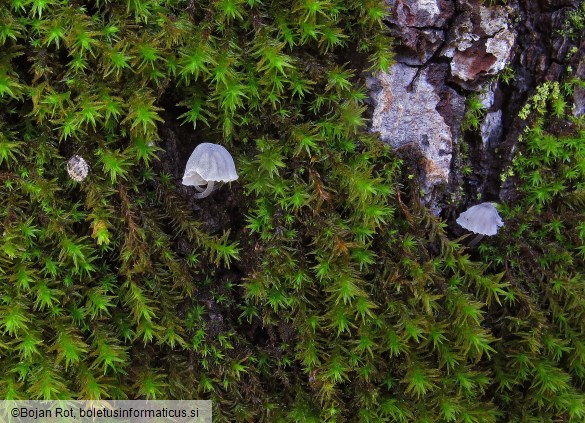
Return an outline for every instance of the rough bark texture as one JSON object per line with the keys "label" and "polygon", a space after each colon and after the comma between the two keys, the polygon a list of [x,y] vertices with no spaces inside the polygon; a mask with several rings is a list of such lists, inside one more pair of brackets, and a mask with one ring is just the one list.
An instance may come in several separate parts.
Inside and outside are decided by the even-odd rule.
{"label": "rough bark texture", "polygon": [[[397,62],[388,74],[373,76],[369,81],[373,106],[372,131],[380,133],[382,140],[397,148],[409,145],[422,154],[421,178],[426,201],[438,212],[445,207],[446,193],[460,193],[462,187],[469,198],[482,197],[485,201],[506,200],[506,189],[502,190],[500,175],[511,159],[519,135],[525,123],[517,117],[518,112],[537,85],[547,80],[560,80],[570,63],[577,71],[577,76],[585,77],[585,62],[581,61],[585,49],[582,44],[575,55],[569,53],[576,48],[569,36],[561,34],[568,13],[578,7],[578,1],[564,0],[513,0],[504,5],[474,0],[388,0],[391,15],[388,24],[396,42]],[[487,110],[479,132],[463,134],[460,128],[465,113],[464,100],[472,92],[479,92]],[[463,180],[461,173],[460,147],[461,142],[467,143],[473,174]],[[585,90],[579,89],[574,96],[576,114],[585,114]],[[497,78],[507,65],[512,68],[516,79],[507,84]]]}
{"label": "rough bark texture", "polygon": [[383,74],[369,80],[369,86],[377,106],[373,116],[372,126],[380,132],[383,141],[396,148],[407,146],[417,146],[423,154],[423,163],[426,184],[429,188],[434,185],[448,182],[453,140],[458,134],[458,128],[464,108],[464,99],[452,89],[444,85],[436,85],[437,75],[441,81],[448,72],[446,65],[437,64],[427,67],[422,71],[398,62],[388,74]]}

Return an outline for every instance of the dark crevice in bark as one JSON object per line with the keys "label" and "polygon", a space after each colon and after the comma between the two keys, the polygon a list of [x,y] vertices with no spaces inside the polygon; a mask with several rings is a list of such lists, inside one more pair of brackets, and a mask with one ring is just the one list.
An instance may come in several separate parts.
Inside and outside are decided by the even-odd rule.
{"label": "dark crevice in bark", "polygon": [[[556,2],[563,3],[559,8],[552,8],[542,4],[547,2],[536,2],[528,0],[522,0],[517,3],[520,19],[517,25],[517,45],[516,52],[511,64],[517,76],[516,81],[511,85],[502,89],[502,123],[504,131],[502,141],[487,149],[483,159],[485,163],[485,174],[481,189],[483,199],[509,201],[507,188],[502,194],[502,187],[501,176],[512,161],[519,137],[524,130],[525,122],[518,117],[518,113],[538,85],[551,78],[549,73],[554,63],[562,68],[567,65],[565,52],[560,54],[555,47],[559,45],[564,46],[563,50],[568,51],[571,47],[570,42],[558,32],[565,20],[566,13],[578,6],[578,2]],[[573,7],[566,7],[569,3]]]}

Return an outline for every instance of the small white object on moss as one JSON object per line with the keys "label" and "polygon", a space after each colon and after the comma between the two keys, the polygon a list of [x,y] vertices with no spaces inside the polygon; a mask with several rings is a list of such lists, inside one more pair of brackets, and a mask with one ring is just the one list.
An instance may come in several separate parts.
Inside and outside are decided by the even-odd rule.
{"label": "small white object on moss", "polygon": [[238,177],[233,159],[230,153],[221,145],[210,143],[201,143],[195,149],[191,155],[187,163],[182,183],[188,186],[193,186],[200,192],[194,196],[199,199],[204,198],[211,194],[214,188],[215,182],[230,182],[238,179]]}
{"label": "small white object on moss", "polygon": [[492,236],[497,234],[498,231],[504,224],[494,204],[489,202],[485,202],[471,207],[457,218],[456,222],[465,229],[478,234],[474,240],[468,246],[472,247],[482,239],[484,235]]}
{"label": "small white object on moss", "polygon": [[74,180],[78,182],[82,182],[87,176],[89,171],[89,166],[83,157],[78,155],[74,155],[68,160],[67,165],[67,171],[70,177]]}

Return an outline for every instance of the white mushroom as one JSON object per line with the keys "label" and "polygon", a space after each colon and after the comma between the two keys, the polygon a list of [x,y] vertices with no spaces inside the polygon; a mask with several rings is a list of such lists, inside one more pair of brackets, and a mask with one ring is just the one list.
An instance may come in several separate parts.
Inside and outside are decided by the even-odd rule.
{"label": "white mushroom", "polygon": [[210,143],[201,143],[195,149],[191,155],[187,163],[182,183],[188,186],[193,186],[200,192],[194,196],[199,199],[204,198],[211,194],[214,188],[215,182],[229,182],[238,179],[238,177],[233,159],[229,152],[223,146]]}
{"label": "white mushroom", "polygon": [[468,230],[478,234],[471,242],[468,246],[472,247],[478,243],[483,237],[485,235],[491,236],[497,234],[499,227],[503,226],[504,224],[494,204],[493,203],[485,202],[471,207],[459,216],[456,221],[459,225]]}

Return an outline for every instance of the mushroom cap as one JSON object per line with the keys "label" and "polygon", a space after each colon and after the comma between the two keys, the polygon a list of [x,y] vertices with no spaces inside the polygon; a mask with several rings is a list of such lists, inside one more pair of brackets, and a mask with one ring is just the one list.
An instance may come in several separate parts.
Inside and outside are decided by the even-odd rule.
{"label": "mushroom cap", "polygon": [[233,159],[229,152],[221,145],[210,143],[201,143],[195,149],[188,160],[185,171],[182,183],[185,185],[205,185],[210,181],[219,182],[217,181],[229,182],[238,179],[238,177]]}
{"label": "mushroom cap", "polygon": [[497,234],[499,227],[503,226],[504,224],[496,208],[493,203],[486,202],[471,207],[457,218],[456,222],[464,228],[475,233],[489,236]]}

